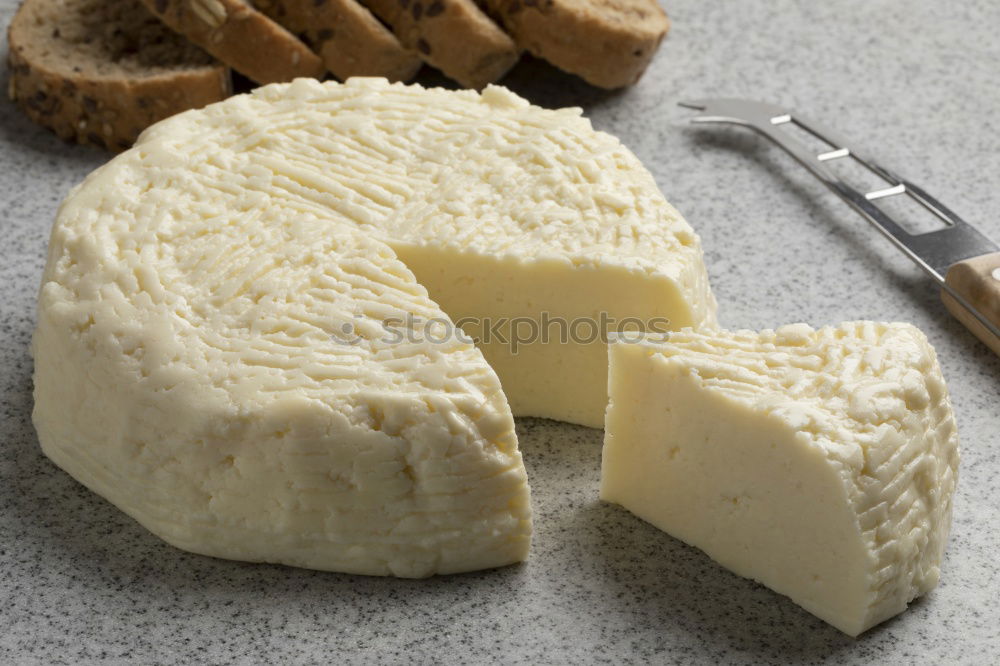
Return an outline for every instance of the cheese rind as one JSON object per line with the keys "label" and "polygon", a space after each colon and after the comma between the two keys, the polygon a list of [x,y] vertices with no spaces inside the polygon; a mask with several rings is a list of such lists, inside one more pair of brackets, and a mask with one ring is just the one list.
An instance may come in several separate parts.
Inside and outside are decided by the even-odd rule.
{"label": "cheese rind", "polygon": [[620,342],[611,345],[610,401],[602,463],[601,496],[701,550],[735,573],[760,581],[846,633],[854,636],[904,610],[910,601],[935,587],[950,524],[951,502],[958,470],[958,440],[947,391],[934,352],[921,332],[909,325],[859,322],[814,330],[802,324],[765,332],[672,332],[667,340]]}
{"label": "cheese rind", "polygon": [[[527,557],[531,530],[528,488],[508,404],[496,374],[470,340],[438,331],[469,315],[540,316],[545,307],[563,307],[550,314],[572,316],[585,309],[583,287],[604,284],[591,308],[613,310],[624,288],[645,286],[632,317],[665,316],[682,323],[712,322],[714,312],[697,238],[661,195],[646,170],[615,139],[593,130],[577,111],[540,110],[501,88],[450,93],[362,78],[339,84],[304,80],[263,88],[152,126],[130,150],[90,175],[64,202],[53,230],[40,296],[35,340],[35,423],[44,452],[64,469],[174,545],[205,554],[359,573],[423,576],[503,565]],[[501,345],[487,348],[520,412],[600,425],[606,400],[606,347],[597,339],[587,344],[540,343],[522,356]],[[544,355],[551,375],[523,371]]]}

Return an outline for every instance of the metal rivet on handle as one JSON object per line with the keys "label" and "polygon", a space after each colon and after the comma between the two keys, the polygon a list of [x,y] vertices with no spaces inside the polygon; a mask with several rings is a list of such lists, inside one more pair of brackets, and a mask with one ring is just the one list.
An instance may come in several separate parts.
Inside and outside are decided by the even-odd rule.
{"label": "metal rivet on handle", "polygon": [[817,159],[820,161],[825,161],[847,157],[851,154],[848,148],[840,148],[835,150],[827,152],[817,155]]}
{"label": "metal rivet on handle", "polygon": [[905,185],[901,184],[896,185],[888,188],[870,192],[864,195],[866,199],[870,201],[905,193],[906,191]]}

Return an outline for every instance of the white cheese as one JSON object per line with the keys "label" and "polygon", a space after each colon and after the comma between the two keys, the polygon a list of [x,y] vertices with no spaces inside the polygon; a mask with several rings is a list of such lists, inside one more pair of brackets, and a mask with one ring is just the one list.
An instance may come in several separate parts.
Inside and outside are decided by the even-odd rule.
{"label": "white cheese", "polygon": [[[354,573],[417,576],[499,566],[524,559],[530,542],[529,492],[510,413],[496,377],[470,342],[430,343],[422,339],[392,345],[382,319],[416,314],[429,319],[445,317],[385,244],[329,219],[266,209],[241,211],[210,205],[192,191],[170,191],[163,214],[129,221],[114,233],[100,223],[116,224],[116,211],[79,212],[78,227],[60,227],[67,250],[58,260],[61,279],[43,285],[35,340],[36,427],[45,453],[84,484],[112,501],[168,542],[191,551],[228,558],[275,562]],[[87,191],[110,193],[123,183],[99,176],[88,182]]]}
{"label": "white cheese", "polygon": [[[495,85],[483,92],[431,90],[363,78],[340,85],[303,79],[289,85],[273,85],[164,122],[149,130],[138,148],[142,162],[156,169],[160,151],[181,157],[185,178],[202,183],[225,205],[242,205],[249,192],[265,195],[283,209],[336,217],[386,242],[454,321],[461,321],[498,375],[514,415],[543,417],[602,428],[607,401],[607,339],[588,336],[588,322],[605,317],[616,324],[628,320],[656,330],[714,325],[716,305],[709,288],[699,239],[679,213],[665,200],[648,171],[615,137],[594,130],[578,109],[544,110]],[[548,339],[512,344],[511,320],[542,322],[546,317],[557,322],[547,326]],[[581,322],[566,337],[559,322]]]}
{"label": "white cheese", "polygon": [[174,545],[210,555],[360,573],[419,576],[497,566],[526,558],[530,537],[529,494],[507,398],[516,412],[601,426],[606,402],[606,346],[599,340],[578,344],[528,342],[516,352],[499,340],[477,347],[445,331],[453,320],[481,317],[628,317],[669,319],[672,326],[712,323],[714,311],[697,238],[631,153],[571,110],[542,111],[501,88],[455,93],[358,78],[342,85],[305,80],[270,86],[150,127],[135,146],[92,174],[65,200],[52,233],[34,337],[36,425],[44,452],[67,471]]}
{"label": "white cheese", "polygon": [[610,346],[610,396],[602,467],[601,496],[701,550],[735,573],[760,581],[846,633],[854,636],[905,609],[909,602],[936,586],[948,531],[959,456],[956,428],[946,388],[934,352],[921,332],[909,325],[860,322],[814,330],[802,324],[765,332],[672,332],[667,340],[619,341]]}

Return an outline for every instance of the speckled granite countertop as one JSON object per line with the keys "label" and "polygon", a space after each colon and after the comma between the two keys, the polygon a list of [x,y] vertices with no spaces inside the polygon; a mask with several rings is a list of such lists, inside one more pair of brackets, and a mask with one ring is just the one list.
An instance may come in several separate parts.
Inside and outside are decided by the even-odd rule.
{"label": "speckled granite countertop", "polygon": [[[744,96],[783,102],[820,118],[926,188],[994,238],[1000,238],[1000,45],[1000,4],[990,0],[960,2],[835,0],[831,2],[671,0],[668,7],[675,26],[651,70],[637,87],[614,95],[592,90],[538,63],[521,64],[506,83],[542,106],[583,105],[597,127],[618,134],[648,165],[667,195],[701,233],[723,324],[733,327],[768,327],[801,319],[816,324],[863,318],[911,321],[924,329],[938,350],[959,420],[963,457],[952,535],[939,588],[907,612],[854,641],[761,586],[730,574],[699,553],[596,497],[602,432],[543,420],[521,420],[517,428],[533,488],[537,530],[530,562],[501,570],[418,581],[367,578],[209,559],[172,549],[49,463],[41,454],[31,424],[31,363],[28,353],[35,297],[51,220],[65,192],[108,156],[95,150],[70,147],[27,122],[5,99],[0,105],[0,553],[0,656],[1,663],[433,663],[995,663],[1000,653],[1000,441],[1000,362],[946,314],[929,282],[885,241],[777,149],[741,130],[691,130],[674,102],[685,96]],[[8,24],[16,2],[0,0],[0,24]]]}

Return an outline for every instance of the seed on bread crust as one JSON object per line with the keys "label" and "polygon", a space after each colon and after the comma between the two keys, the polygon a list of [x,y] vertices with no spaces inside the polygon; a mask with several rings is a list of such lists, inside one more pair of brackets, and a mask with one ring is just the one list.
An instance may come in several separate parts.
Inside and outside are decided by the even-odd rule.
{"label": "seed on bread crust", "polygon": [[193,12],[212,29],[220,27],[225,23],[227,16],[226,7],[218,0],[190,0],[190,5]]}

